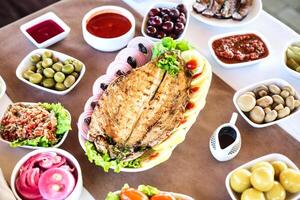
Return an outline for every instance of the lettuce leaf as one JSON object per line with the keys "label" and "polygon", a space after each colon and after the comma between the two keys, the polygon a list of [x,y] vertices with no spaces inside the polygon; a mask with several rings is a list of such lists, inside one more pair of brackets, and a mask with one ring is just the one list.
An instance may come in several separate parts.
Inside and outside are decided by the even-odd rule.
{"label": "lettuce leaf", "polygon": [[156,188],[152,186],[148,185],[140,185],[138,188],[138,190],[145,194],[149,197],[153,196],[159,193],[160,191]]}
{"label": "lettuce leaf", "polygon": [[71,121],[70,117],[68,113],[63,106],[59,103],[40,103],[41,106],[47,110],[51,112],[51,111],[54,112],[57,119],[56,134],[61,135],[59,134],[63,134],[68,131],[71,130]]}
{"label": "lettuce leaf", "polygon": [[109,192],[106,197],[105,200],[120,200],[120,199],[119,195],[112,192]]}
{"label": "lettuce leaf", "polygon": [[86,151],[86,155],[87,155],[89,161],[97,166],[98,166],[102,167],[105,172],[108,172],[110,168],[114,167],[114,172],[119,173],[121,170],[121,168],[137,168],[141,167],[141,161],[139,158],[134,160],[125,162],[117,160],[112,160],[108,154],[107,153],[102,155],[97,151],[93,143],[92,143],[88,141],[85,144]]}
{"label": "lettuce leaf", "polygon": [[26,146],[24,145],[29,146],[34,146],[45,147],[49,147],[53,145],[53,143],[48,140],[45,136],[42,136],[32,139],[21,140],[21,139],[16,140],[10,143],[10,146],[13,147]]}

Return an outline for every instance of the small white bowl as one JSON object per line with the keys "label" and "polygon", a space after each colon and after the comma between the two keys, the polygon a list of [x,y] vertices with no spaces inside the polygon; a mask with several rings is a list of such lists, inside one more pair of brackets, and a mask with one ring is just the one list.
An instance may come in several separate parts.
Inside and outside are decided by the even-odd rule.
{"label": "small white bowl", "polygon": [[6,86],[5,82],[1,76],[0,77],[0,99],[3,97],[6,91]]}
{"label": "small white bowl", "polygon": [[[229,173],[226,178],[225,183],[227,191],[229,194],[232,200],[239,200],[239,198],[238,194],[234,192],[231,188],[230,183],[230,178],[235,170],[240,169],[248,169],[252,167],[254,165],[259,162],[266,161],[281,161],[287,164],[288,167],[294,169],[298,171],[299,170],[297,166],[291,160],[285,156],[281,154],[273,153],[274,154],[269,154],[253,160],[247,163],[240,166]],[[299,199],[300,195],[300,192],[299,192],[295,194],[289,194],[286,199],[287,200],[295,200]]]}
{"label": "small white bowl", "polygon": [[[237,101],[238,97],[245,93],[253,90],[257,87],[261,85],[266,85],[275,84],[279,86],[279,87],[288,86],[294,87],[284,80],[277,78],[273,79],[270,79],[259,82],[246,87],[239,90],[234,94],[233,98],[233,102],[236,108],[242,117],[253,127],[258,128],[262,128],[267,127],[272,125],[277,124],[286,120],[287,120],[297,114],[300,110],[300,108],[295,109],[290,115],[284,118],[267,123],[259,124],[252,122],[246,115],[239,107],[237,103]],[[300,97],[297,91],[295,89],[295,97],[298,99],[300,99]]]}
{"label": "small white bowl", "polygon": [[[238,68],[240,67],[244,67],[256,64],[261,62],[269,58],[271,53],[271,48],[269,43],[265,37],[264,36],[264,35],[259,32],[255,31],[251,31],[243,30],[244,31],[240,31],[227,33],[216,35],[210,38],[208,42],[209,49],[211,54],[216,61],[223,67],[227,69]],[[242,35],[244,34],[254,34],[261,38],[261,39],[265,44],[268,50],[268,55],[264,58],[259,59],[251,61],[238,63],[229,64],[225,63],[218,58],[213,49],[212,45],[214,41],[225,37],[238,35]]]}
{"label": "small white bowl", "polygon": [[221,19],[203,16],[202,14],[199,14],[194,11],[192,5],[197,1],[191,0],[184,0],[182,1],[188,5],[188,9],[191,11],[191,15],[197,20],[208,25],[223,28],[234,28],[244,26],[254,21],[259,15],[262,10],[262,1],[260,0],[253,0],[253,4],[248,14],[243,20],[239,21],[231,19]]}
{"label": "small white bowl", "polygon": [[48,51],[52,52],[54,56],[58,58],[59,60],[63,61],[67,59],[72,59],[79,60],[63,53],[48,49],[36,49],[31,52],[21,61],[16,70],[16,75],[18,78],[18,79],[31,86],[41,90],[44,91],[55,94],[60,95],[64,95],[68,93],[79,83],[83,76],[86,70],[86,68],[84,64],[83,63],[82,69],[78,78],[73,85],[69,88],[63,91],[59,91],[52,89],[46,88],[36,84],[32,83],[24,78],[23,78],[22,74],[31,64],[30,57],[35,54],[41,54],[46,51]]}
{"label": "small white bowl", "polygon": [[296,78],[300,79],[300,72],[298,72],[288,67],[286,63],[287,59],[287,57],[286,52],[289,46],[296,42],[300,42],[300,38],[296,39],[293,39],[295,40],[289,42],[284,49],[283,56],[283,63],[282,63],[284,67],[284,68],[288,73]]}
{"label": "small white bowl", "polygon": [[[59,142],[53,146],[51,147],[42,147],[34,146],[30,146],[24,145],[26,146],[20,146],[21,148],[32,149],[41,149],[48,148],[46,149],[53,148],[57,148],[61,146],[67,137],[69,132],[68,130],[67,132],[65,132],[63,136]],[[10,145],[11,142],[10,142],[6,140],[4,140],[0,135],[0,141],[9,145]],[[32,104],[36,104],[38,103],[26,102],[22,102],[22,103],[32,105]],[[71,115],[68,110],[65,109],[68,114],[71,121],[72,121],[71,116]],[[4,114],[3,112],[3,114],[1,117],[1,120]]]}
{"label": "small white bowl", "polygon": [[[141,27],[141,31],[144,37],[145,37],[155,42],[158,42],[162,39],[155,38],[150,36],[145,33],[145,30],[147,26],[148,15],[149,11],[153,8],[163,7],[168,8],[176,8],[176,6],[180,3],[170,2],[157,2],[159,3],[154,3],[154,4],[150,6],[150,8],[147,12],[143,19],[142,25]],[[186,22],[184,30],[181,34],[176,40],[184,39],[182,38],[184,37],[188,27],[190,19],[190,12],[186,4],[184,4],[186,8],[187,12],[186,17]]]}
{"label": "small white bowl", "polygon": [[[135,31],[135,23],[136,25],[135,19],[131,12],[121,7],[115,6],[101,6],[93,9],[86,13],[82,21],[82,30],[84,39],[89,45],[98,50],[106,52],[110,52],[118,50],[126,46],[130,40],[134,37]],[[131,23],[131,27],[129,31],[126,33],[118,37],[110,38],[104,38],[98,37],[92,34],[88,31],[86,27],[89,20],[93,17],[103,13],[116,13],[122,15],[128,19]]]}
{"label": "small white bowl", "polygon": [[15,196],[18,200],[22,200],[19,196],[16,190],[15,185],[15,181],[17,177],[20,167],[31,157],[37,154],[41,153],[50,152],[54,152],[63,156],[67,158],[74,166],[77,171],[77,182],[72,193],[64,200],[79,200],[83,189],[83,184],[81,168],[78,162],[74,156],[68,152],[64,150],[56,148],[46,148],[42,149],[41,149],[33,151],[27,154],[20,159],[15,166],[12,172],[11,176],[10,185],[13,192]]}
{"label": "small white bowl", "polygon": [[[20,26],[20,29],[25,36],[37,47],[40,48],[45,48],[52,45],[57,42],[63,40],[68,35],[70,31],[70,27],[65,24],[57,15],[52,12],[49,12],[36,18]],[[27,29],[44,21],[49,19],[52,20],[58,24],[64,31],[61,33],[41,43],[39,43],[33,38],[30,35],[27,31]]]}

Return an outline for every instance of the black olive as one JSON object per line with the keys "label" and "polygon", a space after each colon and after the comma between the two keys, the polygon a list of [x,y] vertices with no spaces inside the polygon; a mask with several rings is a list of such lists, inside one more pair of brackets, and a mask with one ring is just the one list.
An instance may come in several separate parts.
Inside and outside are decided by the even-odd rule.
{"label": "black olive", "polygon": [[138,44],[139,49],[143,54],[147,54],[147,48],[141,43]]}
{"label": "black olive", "polygon": [[132,57],[130,55],[127,59],[127,63],[130,65],[131,65],[132,68],[136,68],[137,66],[136,60]]}
{"label": "black olive", "polygon": [[91,117],[88,117],[84,119],[84,122],[88,125],[89,125],[91,121]]}
{"label": "black olive", "polygon": [[98,102],[93,102],[92,101],[91,106],[93,109],[96,107],[97,103]]}
{"label": "black olive", "polygon": [[101,82],[100,87],[102,90],[106,90],[108,86],[107,84],[103,83],[102,84]]}
{"label": "black olive", "polygon": [[119,76],[121,76],[125,74],[123,71],[119,70],[115,73]]}

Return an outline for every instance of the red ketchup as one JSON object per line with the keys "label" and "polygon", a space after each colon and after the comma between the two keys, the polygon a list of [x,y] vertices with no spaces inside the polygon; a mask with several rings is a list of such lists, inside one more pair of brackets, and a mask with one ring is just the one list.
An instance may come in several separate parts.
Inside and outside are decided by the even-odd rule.
{"label": "red ketchup", "polygon": [[186,106],[187,111],[188,110],[191,109],[195,107],[195,104],[191,102],[189,102]]}
{"label": "red ketchup", "polygon": [[193,70],[197,68],[197,61],[193,59],[191,60],[190,61],[186,63],[186,68],[189,70]]}
{"label": "red ketchup", "polygon": [[125,16],[115,13],[103,13],[97,15],[93,17],[87,22],[87,26],[86,27],[89,33],[93,34],[95,36],[103,38],[113,38],[121,36],[128,32],[131,28],[132,27],[131,23]]}
{"label": "red ketchup", "polygon": [[64,30],[62,27],[61,27],[54,21],[50,19],[39,23],[27,29],[26,31],[36,42],[40,44],[57,35],[65,31]]}

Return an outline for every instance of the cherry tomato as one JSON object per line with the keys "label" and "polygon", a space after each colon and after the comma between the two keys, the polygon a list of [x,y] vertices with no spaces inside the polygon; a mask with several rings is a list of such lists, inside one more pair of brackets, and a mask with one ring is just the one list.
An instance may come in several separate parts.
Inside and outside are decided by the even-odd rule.
{"label": "cherry tomato", "polygon": [[147,196],[143,193],[133,188],[129,188],[127,189],[123,189],[121,192],[120,196],[121,200],[149,200]]}
{"label": "cherry tomato", "polygon": [[166,193],[162,193],[152,196],[150,200],[176,200],[176,199],[172,194]]}
{"label": "cherry tomato", "polygon": [[186,63],[186,68],[189,70],[193,70],[197,68],[197,61],[193,59],[191,60],[190,61]]}

